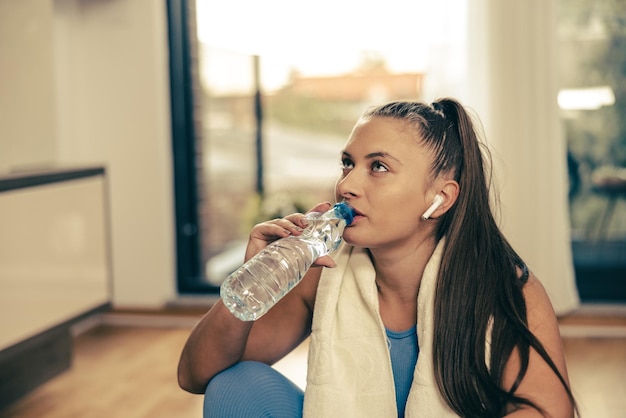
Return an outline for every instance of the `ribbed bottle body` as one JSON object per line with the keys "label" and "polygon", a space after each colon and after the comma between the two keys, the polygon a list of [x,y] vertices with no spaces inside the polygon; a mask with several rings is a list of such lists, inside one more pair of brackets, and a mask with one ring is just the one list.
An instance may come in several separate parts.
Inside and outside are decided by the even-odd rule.
{"label": "ribbed bottle body", "polygon": [[[332,210],[325,213],[316,213],[307,215],[309,225],[300,236],[292,236],[278,240],[270,244],[255,256],[228,277],[221,286],[220,292],[223,302],[236,317],[244,321],[252,321],[258,319],[292,289],[297,285],[316,259],[337,249],[341,242],[341,235],[348,221]],[[347,219],[351,222],[352,218]]]}

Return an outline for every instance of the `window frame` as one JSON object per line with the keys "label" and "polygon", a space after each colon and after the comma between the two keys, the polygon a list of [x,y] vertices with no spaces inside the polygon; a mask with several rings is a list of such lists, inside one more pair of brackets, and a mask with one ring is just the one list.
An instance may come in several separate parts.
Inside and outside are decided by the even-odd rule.
{"label": "window frame", "polygon": [[191,24],[190,3],[186,0],[167,0],[167,14],[169,53],[171,107],[171,131],[172,137],[174,202],[175,210],[175,222],[177,290],[179,294],[215,294],[219,289],[203,280],[198,207],[198,165],[196,157],[198,152],[197,131],[195,120],[193,52],[190,33],[195,26]]}

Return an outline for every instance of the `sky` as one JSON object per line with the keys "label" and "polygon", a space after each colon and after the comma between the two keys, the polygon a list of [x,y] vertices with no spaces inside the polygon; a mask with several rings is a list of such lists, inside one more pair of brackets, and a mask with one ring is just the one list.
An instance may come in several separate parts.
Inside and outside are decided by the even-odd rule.
{"label": "sky", "polygon": [[261,73],[263,85],[270,90],[278,88],[285,83],[292,67],[303,75],[315,76],[348,73],[359,64],[362,51],[375,51],[384,57],[390,70],[396,72],[423,71],[428,65],[428,56],[433,47],[440,45],[461,44],[465,41],[465,0],[389,0],[385,2],[366,0],[318,0],[314,2],[304,2],[296,0],[196,0],[197,29],[200,42],[211,47],[211,55],[205,59],[215,65],[202,65],[202,77],[207,80],[218,80],[224,88],[246,90],[252,82],[249,69],[252,65],[249,55],[254,54],[261,56]]}

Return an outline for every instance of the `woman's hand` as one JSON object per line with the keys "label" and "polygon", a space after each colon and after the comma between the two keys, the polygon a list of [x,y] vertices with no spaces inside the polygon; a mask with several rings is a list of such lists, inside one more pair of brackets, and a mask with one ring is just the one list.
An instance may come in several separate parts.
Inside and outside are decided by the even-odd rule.
{"label": "woman's hand", "polygon": [[[254,226],[251,232],[246,250],[245,257],[246,262],[269,244],[279,239],[287,237],[291,235],[295,236],[299,236],[308,225],[305,214],[296,213],[287,216],[281,219],[276,219],[260,223]],[[315,267],[335,267],[336,265],[330,256],[324,256],[317,259],[313,265]],[[307,212],[307,214],[313,212],[324,212],[329,211],[332,205],[327,202],[317,205]]]}

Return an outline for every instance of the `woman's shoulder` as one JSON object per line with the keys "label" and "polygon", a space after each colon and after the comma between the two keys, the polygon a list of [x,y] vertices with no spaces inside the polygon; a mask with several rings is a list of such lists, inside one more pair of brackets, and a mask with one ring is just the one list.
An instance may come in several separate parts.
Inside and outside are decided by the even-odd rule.
{"label": "woman's shoulder", "polygon": [[538,328],[545,328],[548,324],[552,333],[558,328],[557,318],[548,294],[538,277],[532,271],[528,271],[528,277],[523,286],[523,294],[526,302],[528,326],[533,332]]}
{"label": "woman's shoulder", "polygon": [[[530,271],[526,282],[523,286],[523,293],[526,304],[528,328],[540,342],[566,382],[568,380],[562,341],[560,335],[558,321],[550,300],[549,296],[538,277]],[[531,399],[551,416],[573,416],[572,407],[565,389],[557,376],[535,350],[531,350],[526,373],[515,394]],[[503,379],[503,387],[507,389],[511,387],[516,380],[521,366],[518,356],[511,356],[507,364]]]}

